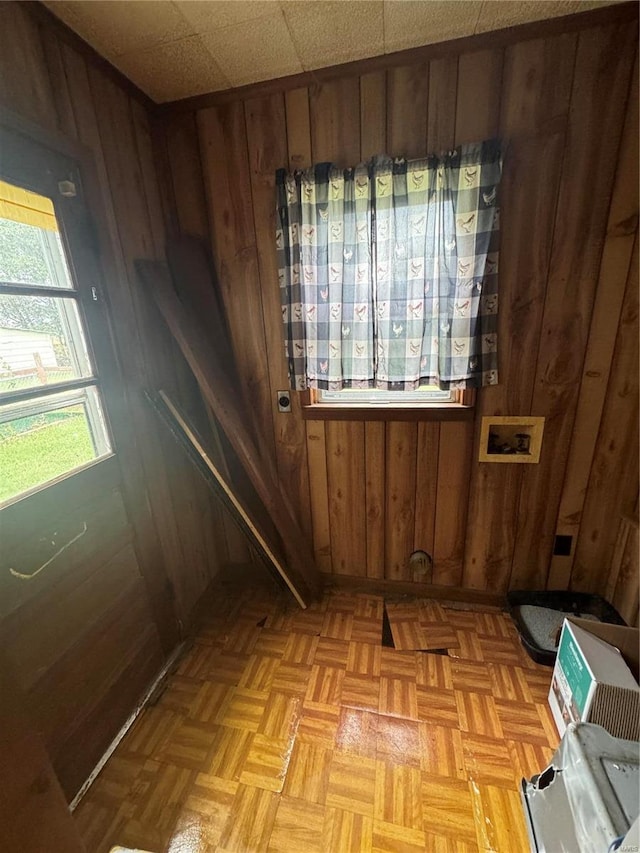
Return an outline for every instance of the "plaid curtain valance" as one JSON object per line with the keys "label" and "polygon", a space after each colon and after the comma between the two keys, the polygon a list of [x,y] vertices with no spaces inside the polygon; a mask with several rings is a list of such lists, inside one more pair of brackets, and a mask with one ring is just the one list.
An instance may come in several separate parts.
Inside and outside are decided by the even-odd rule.
{"label": "plaid curtain valance", "polygon": [[382,156],[344,171],[327,162],[293,174],[280,169],[276,174],[277,206],[276,243],[289,378],[293,389],[377,388],[387,390],[414,390],[430,384],[444,389],[476,387],[497,383],[498,242],[498,192],[502,163],[499,143],[493,140],[460,147],[446,155],[410,161]]}

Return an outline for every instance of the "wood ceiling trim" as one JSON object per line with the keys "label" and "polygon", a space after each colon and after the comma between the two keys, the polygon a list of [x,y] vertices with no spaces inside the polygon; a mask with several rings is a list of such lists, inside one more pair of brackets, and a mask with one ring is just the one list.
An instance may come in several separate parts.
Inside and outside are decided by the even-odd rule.
{"label": "wood ceiling trim", "polygon": [[639,13],[637,2],[629,2],[540,21],[527,23],[499,30],[486,32],[323,68],[294,75],[267,80],[242,86],[155,105],[158,114],[189,112],[227,103],[320,84],[336,78],[359,75],[400,66],[418,64],[435,59],[488,49],[503,48],[517,42],[587,29],[598,26],[637,21]]}

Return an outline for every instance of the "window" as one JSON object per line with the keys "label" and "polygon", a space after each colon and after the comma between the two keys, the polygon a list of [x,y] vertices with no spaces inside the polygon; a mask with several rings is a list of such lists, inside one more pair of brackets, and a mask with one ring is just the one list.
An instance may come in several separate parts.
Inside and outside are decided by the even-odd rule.
{"label": "window", "polygon": [[472,417],[475,394],[473,389],[440,390],[436,386],[413,391],[396,392],[373,389],[346,389],[338,391],[329,391],[312,389],[302,392],[302,414],[306,419],[324,420],[464,420]]}
{"label": "window", "polygon": [[434,404],[450,402],[454,399],[454,393],[450,390],[441,390],[433,386],[414,391],[401,393],[384,391],[373,389],[347,389],[339,391],[317,391],[317,398],[318,402],[337,404],[364,404],[385,406],[427,404]]}
{"label": "window", "polygon": [[498,192],[502,160],[498,141],[490,140],[457,148],[447,154],[409,161],[381,155],[347,170],[326,162],[300,172],[276,174],[277,205],[276,242],[286,357],[291,389],[305,392],[308,406],[414,408],[467,406],[475,388],[497,383],[498,239]]}
{"label": "window", "polygon": [[0,181],[0,505],[13,501],[48,483],[111,454],[111,444],[102,405],[100,385],[86,332],[80,297],[71,274],[54,207],[50,198],[5,181]]}

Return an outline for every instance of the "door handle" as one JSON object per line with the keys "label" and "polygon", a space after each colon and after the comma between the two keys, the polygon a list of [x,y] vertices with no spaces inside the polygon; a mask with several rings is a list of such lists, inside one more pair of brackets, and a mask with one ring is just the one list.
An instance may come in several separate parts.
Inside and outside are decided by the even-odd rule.
{"label": "door handle", "polygon": [[82,537],[87,531],[87,525],[84,521],[82,530],[54,553],[48,560],[32,573],[26,574],[19,572],[12,568],[9,568],[9,573],[16,578],[23,580],[31,580],[46,568],[59,556],[68,548]]}

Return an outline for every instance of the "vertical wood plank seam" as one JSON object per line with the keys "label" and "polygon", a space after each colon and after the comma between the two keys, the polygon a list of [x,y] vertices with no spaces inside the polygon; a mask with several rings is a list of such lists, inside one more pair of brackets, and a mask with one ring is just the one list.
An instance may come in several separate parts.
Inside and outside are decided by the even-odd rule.
{"label": "vertical wood plank seam", "polygon": [[385,152],[388,156],[390,153],[389,117],[390,93],[391,88],[390,79],[390,69],[384,70],[385,86]]}
{"label": "vertical wood plank seam", "polygon": [[[60,53],[61,67],[69,93],[69,101],[75,129],[74,139],[88,148],[91,147],[82,138],[80,128],[79,117],[74,97],[73,97],[69,83],[68,70],[68,64],[65,60],[65,56],[63,51],[61,48]],[[95,162],[95,156],[92,149],[92,156]],[[44,33],[42,33],[40,38],[44,38]]]}
{"label": "vertical wood plank seam", "polygon": [[[435,455],[435,488],[434,493],[435,497],[433,509],[433,517],[431,527],[431,549],[432,553],[430,555],[431,559],[432,581],[435,564],[436,525],[437,502],[438,486],[438,482],[440,475],[440,466],[439,462],[440,456],[441,424],[437,424],[437,451]],[[464,563],[463,570],[464,572]]]}
{"label": "vertical wood plank seam", "polygon": [[[504,140],[504,128],[501,124],[505,97],[505,49],[489,52],[477,52],[467,56],[486,57],[482,67],[490,72],[485,94],[493,95],[493,102],[488,102],[487,117],[491,122],[483,122],[483,137],[490,135]],[[481,506],[483,495],[486,502],[484,484],[492,482],[491,472],[484,472],[477,460],[480,446],[480,429],[483,415],[496,408],[485,404],[484,389],[480,389],[477,395],[473,426],[470,479],[467,514],[472,518],[471,512]],[[467,524],[465,539],[464,560],[461,584],[486,589],[493,579],[487,566],[490,565],[487,544],[491,539],[490,532],[479,537],[483,546],[478,552],[481,556],[477,562],[471,563],[478,544],[477,524],[483,521],[474,518],[473,525]],[[473,141],[469,134],[469,127],[463,111],[466,102],[463,94],[461,110],[460,97],[464,84],[469,85],[469,81],[460,78],[464,55],[459,58],[459,74],[455,129],[455,140],[457,145],[461,140]],[[507,534],[499,537],[497,544],[501,549],[508,540],[510,525],[506,524],[503,528]],[[517,487],[514,491],[514,507],[519,497],[519,491]],[[499,61],[499,76],[496,80],[495,66]],[[515,547],[512,540],[510,550],[511,556]],[[494,478],[503,477],[499,472],[495,472]],[[487,515],[495,516],[495,509]],[[472,137],[478,140],[479,136],[473,133]],[[503,376],[503,387],[507,384]]]}
{"label": "vertical wood plank seam", "polygon": [[[99,98],[95,90],[95,83],[94,74],[98,74],[88,67],[83,57],[79,57],[85,70],[88,90],[92,100],[90,107],[93,112],[104,164],[104,172],[107,183],[106,187],[112,200],[117,198],[117,188],[114,189],[103,143],[99,115],[95,105]],[[125,254],[120,222],[121,218],[117,215],[115,206],[113,206],[114,226],[115,230],[114,237],[118,240],[119,246],[114,246],[114,253],[120,254],[121,262],[120,272],[127,289],[130,309],[135,317],[139,316],[134,297],[135,288],[132,283],[130,272]],[[138,347],[141,372],[146,381],[149,376],[148,356],[141,341]],[[171,587],[172,606],[174,610],[178,592],[169,574],[167,563],[163,567],[166,581]],[[157,515],[147,491],[147,483],[142,487],[149,501],[151,517],[157,534],[158,522]],[[181,540],[176,525],[175,536],[175,541],[184,562],[184,552]],[[146,477],[148,461],[142,456],[140,460],[142,474]],[[157,447],[162,455],[162,440],[158,439]],[[105,86],[115,86],[111,80],[105,79]],[[145,324],[137,320],[137,326],[143,329]],[[127,93],[122,93],[122,97],[127,97],[127,104],[129,104]],[[164,476],[168,479],[168,471],[164,470]],[[178,620],[178,615],[175,611],[174,619]]]}
{"label": "vertical wood plank seam", "polygon": [[[563,140],[562,153],[559,170],[558,187],[554,208],[553,225],[551,230],[552,238],[550,242],[546,264],[547,276],[547,286],[550,270],[551,262],[556,241],[556,230],[558,219],[563,176],[565,163],[567,159],[568,129],[570,123],[574,92],[576,81],[576,69],[580,43],[579,34],[576,38],[571,81],[571,89],[566,120],[562,133]],[[542,344],[542,334],[548,296],[548,287],[545,287],[545,298],[541,314],[541,324],[536,351],[535,363],[537,372]],[[536,374],[532,386],[527,413],[521,413],[533,416],[532,408],[536,385]]]}
{"label": "vertical wood plank seam", "polygon": [[[306,482],[307,486],[306,491],[307,509],[310,528],[312,547],[316,540],[316,532],[314,528],[314,524],[315,520],[312,506],[311,491],[311,474],[310,455],[308,451],[308,434],[306,425],[303,421],[302,427],[302,431],[304,446],[304,461],[307,471]],[[287,150],[287,163],[282,165],[290,171],[292,160],[292,152],[290,148],[290,137],[289,130],[290,118],[287,103],[286,92],[283,92],[284,106],[284,119],[285,135]],[[306,86],[306,96],[307,112],[310,121],[309,89]],[[284,351],[284,333],[281,325],[281,333],[283,336],[283,353]],[[311,149],[311,138],[309,133],[309,146]],[[325,454],[325,471],[326,469],[326,452]],[[331,554],[329,554],[329,559],[331,562]],[[287,364],[287,376],[289,371]]]}
{"label": "vertical wood plank seam", "polygon": [[[156,236],[154,232],[153,219],[147,189],[145,185],[144,172],[140,147],[139,136],[136,130],[136,123],[131,100],[127,94],[126,98],[127,112],[132,130],[132,136],[134,147],[135,158],[140,176],[140,184],[141,194],[143,198],[143,206],[147,214],[147,224],[151,238],[151,243],[158,254],[158,258],[165,259],[165,245],[160,246],[156,245]],[[163,234],[166,244],[166,229],[163,217]],[[157,177],[154,162],[154,175]],[[137,290],[137,281],[135,285]]]}
{"label": "vertical wood plank seam", "polygon": [[44,27],[39,21],[37,24],[37,33],[44,59],[45,64],[49,78],[53,81],[52,85],[55,85],[55,71],[51,68],[50,61],[50,54],[45,45],[49,43],[51,49],[55,49],[59,58],[59,69],[64,79],[65,88],[68,96],[69,108],[73,122],[73,128],[65,126],[64,117],[61,113],[58,107],[58,99],[53,98],[53,108],[56,116],[58,129],[65,135],[69,135],[76,140],[78,139],[78,129],[76,115],[74,110],[68,82],[66,66],[64,62],[60,45],[58,38],[47,39]]}
{"label": "vertical wood plank seam", "polygon": [[[551,230],[552,238],[550,242],[546,262],[547,278],[545,290],[545,298],[541,313],[541,326],[536,349],[534,381],[532,383],[527,411],[521,414],[533,415],[532,409],[536,386],[536,377],[542,344],[545,311],[548,294],[548,286],[549,272],[554,249],[556,228],[558,220],[562,183],[562,178],[567,155],[567,138],[576,81],[576,71],[579,48],[579,32],[575,40],[575,46],[571,79],[571,88],[566,121],[562,133],[563,140],[561,157],[558,175],[558,185],[554,208],[553,225]],[[520,518],[522,510],[522,493],[525,483],[524,478],[521,476],[518,494],[518,506],[514,521],[514,529],[517,539],[517,532],[520,528]],[[511,589],[511,582],[513,574],[516,550],[514,538],[514,547],[511,554],[510,569],[507,581],[507,589]],[[502,72],[504,80],[504,61]],[[501,103],[503,91],[501,89]]]}
{"label": "vertical wood plank seam", "polygon": [[[149,236],[150,246],[159,257],[165,259],[165,246],[157,246],[153,217],[146,185],[138,132],[137,133],[132,99],[126,91],[124,94],[127,116],[131,129],[134,159],[134,164],[137,168],[140,181],[139,189],[142,200],[142,207],[146,214],[145,227]],[[176,520],[185,516],[179,511],[180,503],[184,498],[184,487],[190,484],[193,473],[183,466],[174,464],[172,459],[167,468],[168,498],[172,513]],[[185,608],[186,585],[179,585],[172,581],[175,596],[176,617],[182,634],[183,626],[181,617],[186,615]],[[176,524],[177,540],[183,561],[187,563],[189,553],[193,556],[190,542],[184,543],[185,524]],[[178,388],[181,384],[178,366],[174,356],[171,360],[170,374],[172,383]],[[129,280],[133,297],[134,311],[138,314],[136,292],[140,290],[135,276]],[[159,444],[160,452],[164,457],[166,436],[160,438]],[[163,235],[166,244],[166,228],[163,220]],[[146,378],[147,382],[151,377],[147,374]],[[174,341],[170,344],[175,349]],[[140,325],[144,328],[144,320]],[[180,578],[186,582],[187,578]]]}
{"label": "vertical wood plank seam", "polygon": [[[175,188],[175,170],[171,168],[171,159],[169,151],[169,137],[165,123],[161,123],[157,117],[152,117],[153,138],[154,152],[161,151],[156,160],[156,173],[160,182],[159,168],[165,164],[167,177],[165,183],[168,195],[166,199],[169,209],[164,206],[165,220],[165,227],[168,233],[178,235],[183,234],[180,218],[180,208]],[[211,495],[209,499],[210,510],[218,520],[213,532],[218,538],[217,562],[224,565],[231,562],[231,552],[229,526],[232,522],[226,510]],[[191,116],[192,139],[194,139],[198,161],[197,165],[200,176],[204,175],[201,159],[199,137],[195,120],[195,116]],[[205,218],[204,239],[202,233],[196,235],[204,241],[209,253],[210,237],[210,226],[206,199],[202,206]],[[217,427],[212,423],[212,440],[216,441],[214,432]],[[209,417],[214,417],[203,401]],[[226,470],[226,460],[223,458]]]}
{"label": "vertical wood plank seam", "polygon": [[[247,101],[241,101],[245,137],[247,142],[245,148],[246,152],[249,190],[251,199],[251,208],[252,212],[251,219],[253,235],[252,249],[255,253],[256,259],[256,271],[260,300],[260,312],[262,333],[264,342],[264,352],[267,352],[267,334],[265,324],[265,314],[263,300],[263,288],[264,284],[260,268],[255,217],[255,206],[253,182],[251,178],[251,159],[248,141],[247,110]],[[267,447],[273,454],[273,461],[276,471],[278,470],[278,456],[276,446],[276,430],[273,406],[273,390],[271,386],[271,372],[266,369],[267,381],[269,386],[271,435],[271,440],[267,437]],[[280,480],[278,476],[278,486],[280,486]],[[281,94],[283,101],[285,96]],[[261,430],[255,430],[259,434]]]}
{"label": "vertical wood plank seam", "polygon": [[[587,495],[583,509],[583,517],[581,521],[581,534],[576,541],[575,557],[569,582],[569,589],[585,591],[583,585],[585,573],[587,577],[592,576],[593,572],[580,571],[582,565],[576,560],[581,554],[583,538],[587,536],[588,529],[582,530],[585,509],[589,511],[593,502],[590,494],[598,494],[598,481],[602,482],[603,478],[601,473],[595,467],[597,463],[602,461],[601,450],[607,445],[602,440],[601,432],[608,426],[607,419],[609,412],[605,404],[602,413],[596,446],[596,451],[593,455],[587,488]],[[612,366],[615,361],[620,344],[620,330],[624,323],[626,301],[631,288],[630,279],[637,268],[637,253],[639,232],[636,228],[632,255],[635,261],[630,264],[625,287],[625,291],[618,329],[612,362]],[[616,508],[620,510],[619,521],[630,509],[622,504]],[[611,556],[615,545],[615,539],[610,537],[607,547]],[[611,382],[610,376],[606,397],[608,401]],[[574,571],[578,567],[578,578],[574,577]],[[604,590],[599,586],[595,591],[600,593]],[[637,467],[637,455],[633,464]],[[637,402],[636,404],[636,427],[637,425]],[[593,493],[591,491],[593,483]],[[637,283],[635,283],[637,291]]]}
{"label": "vertical wood plank seam", "polygon": [[[365,476],[364,480],[365,486],[364,504],[365,508],[365,519],[367,519],[367,483],[368,479],[367,474],[367,465],[368,461],[367,446],[367,431],[365,422],[364,437],[364,449],[365,471]],[[386,531],[385,518],[381,518],[380,522],[382,526],[383,534],[383,555],[382,578],[386,577],[386,560],[384,556],[386,553]],[[367,573],[369,577],[369,539],[365,536],[365,558]],[[387,436],[386,433],[386,423],[383,428],[383,459],[386,459]],[[384,466],[385,484],[384,488],[385,498],[385,513],[386,511],[386,496],[387,492],[386,485],[386,471],[387,467],[385,462]]]}
{"label": "vertical wood plank seam", "polygon": [[[606,388],[604,394],[604,401],[600,413],[598,423],[597,436],[589,462],[589,472],[587,483],[591,480],[592,469],[596,459],[600,433],[606,412],[606,402],[609,397],[609,391],[613,380],[611,368],[613,361],[613,355],[608,370]],[[574,534],[575,539],[573,553],[570,558],[572,562],[568,580],[570,585],[578,540],[579,542],[584,505],[589,489],[587,485],[580,512],[580,520]],[[581,373],[583,376],[588,347],[588,342],[594,317],[592,312],[591,318]],[[622,309],[618,319],[614,347],[614,352],[623,319]],[[633,246],[626,271],[625,280],[627,282],[633,261]],[[566,479],[569,472],[566,464],[561,491],[561,503],[566,483]],[[578,405],[576,407],[571,430],[574,435],[576,419],[578,414]],[[545,589],[549,578],[550,567],[545,582]],[[637,230],[635,239],[637,240]]]}
{"label": "vertical wood plank seam", "polygon": [[[325,450],[324,457],[325,472],[327,487],[327,518],[329,531],[330,569],[332,574],[337,574],[334,564],[334,550],[332,537],[331,522],[330,499],[329,501],[330,491],[330,482],[329,465],[327,449],[326,428],[326,423],[322,423],[322,432]],[[309,480],[311,480],[311,471],[309,471]]]}
{"label": "vertical wood plank seam", "polygon": [[[204,160],[202,146],[202,136],[198,128],[197,116],[194,112],[192,124],[197,158],[198,174],[203,177],[205,173],[204,166]],[[207,203],[207,196],[203,179],[202,195],[204,216],[207,228],[206,233],[206,241],[210,252],[213,253],[213,247],[211,237],[213,233],[213,225],[211,217],[211,212]],[[212,272],[215,276],[215,263],[212,263]],[[222,300],[220,304],[224,304]],[[227,322],[227,317],[224,321]]]}
{"label": "vertical wood plank seam", "polygon": [[[146,211],[151,242],[159,258],[164,259],[166,251],[166,224],[161,210],[162,235],[156,235],[154,226],[149,194],[146,186],[139,135],[136,129],[136,124],[133,101],[129,95],[125,93],[128,117],[131,124],[135,158],[137,162],[141,183],[141,193],[143,200],[143,207]],[[177,465],[169,475],[170,480],[182,482],[185,490],[173,488],[169,489],[169,499],[175,518],[184,517],[184,511],[180,511],[187,492],[194,488],[199,488],[193,482],[197,475],[188,467]],[[199,555],[206,564],[207,576],[216,568],[212,564],[211,556],[205,544]],[[174,382],[178,388],[181,384],[180,371],[176,359],[172,357],[171,362],[172,367],[171,374]],[[180,524],[177,528],[178,538],[182,546],[181,550],[185,556],[190,550],[193,557],[193,552],[190,547],[186,548],[182,541],[184,534],[184,525]],[[153,175],[157,181],[157,172],[154,157],[153,168]],[[161,245],[157,245],[157,239],[161,239]],[[205,499],[208,503],[210,498],[206,495]],[[176,353],[178,360],[182,355]],[[133,287],[137,287],[136,281]],[[151,126],[149,130],[151,135]]]}
{"label": "vertical wood plank seam", "polygon": [[[589,464],[589,475],[587,479],[587,486],[581,508],[580,520],[575,535],[573,554],[571,558],[571,570],[568,580],[571,589],[571,579],[582,523],[582,514],[593,467],[597,454],[598,441],[606,409],[606,405],[612,380],[612,372],[613,352],[609,368],[603,405],[600,414],[597,433],[598,437],[594,445]],[[602,241],[602,249],[604,249],[607,235],[607,230],[611,215],[611,210],[613,203],[617,172],[617,167],[611,185],[607,209],[607,219],[606,226]],[[588,332],[579,376],[583,377],[585,364],[588,352],[588,345],[594,320],[595,292],[594,290],[594,305],[591,313]],[[638,49],[636,48],[634,56],[634,61],[629,79],[625,102],[628,106],[630,97],[633,92],[634,75],[637,65]],[[619,141],[616,153],[615,162],[619,165],[621,152],[624,141],[624,122],[619,137]],[[566,484],[566,478],[568,474],[568,467],[566,462],[560,495],[559,512],[562,504],[562,497]],[[573,435],[578,411],[579,397],[578,395],[571,428],[571,435]],[[633,263],[634,253],[632,248],[629,258],[625,280],[628,280],[629,272]],[[617,341],[622,320],[622,304],[617,327],[615,341]],[[549,563],[545,580],[545,588],[547,588],[551,567]],[[604,252],[600,251],[599,271],[602,265]],[[596,289],[599,281],[599,272],[596,284]],[[638,238],[638,232],[636,228],[636,242]],[[576,48],[576,58],[578,52]]]}
{"label": "vertical wood plank seam", "polygon": [[[439,459],[440,435],[440,424],[436,423],[438,436],[437,445],[437,451],[434,458],[435,492],[437,497],[438,484],[438,480],[440,472]],[[434,563],[435,541],[435,506],[434,509],[434,514],[430,524],[431,532],[429,538],[431,551],[430,555],[432,572],[433,574]],[[414,506],[418,506],[418,491],[420,484],[416,475]],[[414,520],[414,547],[417,547],[417,535],[416,524],[418,520],[416,516]]]}
{"label": "vertical wood plank seam", "polygon": [[[496,111],[497,123],[496,132],[496,136],[501,139],[500,127],[503,103],[504,89],[505,63],[505,57],[506,51],[504,47],[498,51],[500,62],[500,78],[498,92],[498,97]],[[507,153],[503,147],[502,152],[503,161]]]}
{"label": "vertical wood plank seam", "polygon": [[455,89],[455,103],[453,109],[453,113],[452,136],[450,148],[452,150],[455,148],[457,113],[458,96],[459,92],[460,68],[460,55],[458,55],[456,59]]}
{"label": "vertical wood plank seam", "polygon": [[[169,208],[166,212],[166,220],[165,225],[169,233],[179,234],[181,230],[179,222],[178,204],[175,189],[174,172],[171,168],[171,163],[169,151],[168,138],[165,126],[157,123],[157,119],[152,119],[156,125],[153,135],[154,149],[154,158],[157,174],[160,163],[165,163],[167,167],[165,183],[167,189]],[[200,174],[204,174],[201,166],[199,166]],[[155,154],[158,150],[160,154]]]}
{"label": "vertical wood plank seam", "polygon": [[465,449],[468,457],[467,478],[463,486],[464,496],[463,504],[464,524],[460,557],[460,565],[455,586],[461,586],[463,582],[464,570],[466,555],[467,540],[466,531],[468,523],[470,496],[471,474],[473,462],[474,434],[474,429],[472,428],[467,430],[470,438],[469,446]]}
{"label": "vertical wood plank seam", "polygon": [[[604,246],[606,238],[606,224],[608,224],[613,198],[616,174],[614,173],[609,189],[609,194],[607,206],[607,218],[605,226],[605,231],[602,233],[599,269],[602,263],[603,254],[602,250]],[[582,377],[587,356],[588,347],[588,343],[594,318],[593,308],[595,304],[595,293],[598,282],[597,278],[594,290],[594,300],[589,321],[589,327],[586,338],[579,375]],[[629,77],[625,101],[625,105],[628,103],[633,84],[633,76],[637,52],[637,47],[634,56],[634,63]],[[616,165],[619,163],[621,149],[623,142],[623,128],[621,128],[615,158]],[[579,395],[578,396],[572,419],[570,432],[573,436],[578,410]],[[558,512],[560,508],[565,481],[567,473],[567,465],[565,460],[564,474],[560,494],[560,501],[558,505]],[[601,409],[598,431],[599,435],[606,406],[606,402]],[[589,476],[591,476],[591,471],[596,455],[595,450],[597,446],[597,440],[591,458]],[[609,370],[609,375],[607,381],[607,389],[605,393],[605,401],[606,401],[611,381],[611,370]],[[547,588],[550,570],[550,565],[549,563],[544,581],[545,588]],[[573,97],[573,86],[575,82],[575,63],[574,65],[574,77],[572,83],[572,99]],[[578,56],[579,38],[576,53],[576,61]],[[576,545],[579,537],[579,528],[576,537]],[[618,323],[618,330],[619,330],[622,314]],[[563,163],[564,165],[565,155],[563,151]],[[632,254],[630,258],[629,269],[631,264]],[[571,583],[571,577],[568,582]]]}
{"label": "vertical wood plank seam", "polygon": [[[305,423],[302,421],[302,442],[304,446],[304,462],[307,468],[306,487],[306,507],[300,507],[300,518],[308,517],[311,535],[311,544],[313,548],[314,539],[313,528],[313,514],[311,510],[311,496],[310,473],[308,457],[307,434]],[[281,166],[290,171],[291,155],[289,148],[289,123],[285,91],[282,92],[285,137],[287,152],[287,162]],[[284,359],[284,331],[281,323],[280,330],[282,338],[281,344],[282,348],[282,356]],[[287,364],[287,378],[289,373],[289,368]],[[275,196],[273,200],[274,208],[276,200]],[[298,394],[298,391],[290,391],[294,394]],[[308,88],[307,90],[307,101],[308,99]]]}

